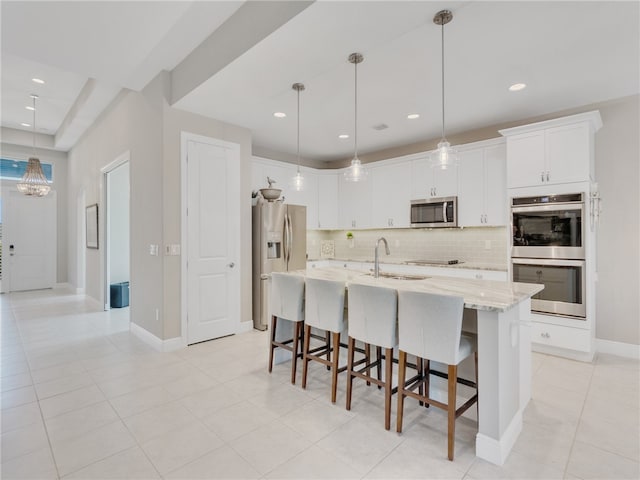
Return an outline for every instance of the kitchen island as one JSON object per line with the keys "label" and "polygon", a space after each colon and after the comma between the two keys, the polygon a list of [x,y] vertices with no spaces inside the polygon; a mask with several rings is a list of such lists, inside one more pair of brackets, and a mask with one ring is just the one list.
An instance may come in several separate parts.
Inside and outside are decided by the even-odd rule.
{"label": "kitchen island", "polygon": [[294,273],[314,278],[343,281],[347,284],[358,283],[381,286],[398,290],[419,291],[437,294],[460,296],[464,298],[465,308],[473,311],[477,317],[478,362],[479,390],[478,433],[476,437],[476,456],[501,466],[508,456],[522,428],[522,414],[531,396],[531,346],[530,323],[530,298],[543,289],[541,285],[483,280],[386,274],[376,279],[369,273],[338,268],[314,268]]}

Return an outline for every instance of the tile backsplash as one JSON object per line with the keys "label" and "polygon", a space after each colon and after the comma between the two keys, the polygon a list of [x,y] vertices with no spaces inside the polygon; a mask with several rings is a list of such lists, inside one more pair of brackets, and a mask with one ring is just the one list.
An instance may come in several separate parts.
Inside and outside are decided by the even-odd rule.
{"label": "tile backsplash", "polygon": [[470,227],[466,228],[422,229],[409,228],[405,229],[352,230],[353,238],[347,239],[347,230],[307,230],[307,253],[309,259],[327,258],[326,254],[322,255],[321,246],[328,240],[333,241],[335,258],[344,260],[365,261],[373,261],[375,242],[380,237],[384,237],[388,242],[391,254],[386,256],[382,247],[379,252],[381,256],[381,261],[398,262],[417,260],[457,260],[468,263],[481,265],[499,270],[507,270],[508,239],[506,227]]}

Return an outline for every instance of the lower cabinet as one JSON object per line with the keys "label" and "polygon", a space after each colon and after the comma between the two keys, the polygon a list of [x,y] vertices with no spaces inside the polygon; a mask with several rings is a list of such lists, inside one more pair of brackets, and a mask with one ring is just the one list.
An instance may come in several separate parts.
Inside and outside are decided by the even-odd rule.
{"label": "lower cabinet", "polygon": [[568,326],[551,324],[550,323],[535,321],[536,315],[532,315],[534,319],[532,326],[532,337],[531,339],[535,350],[535,344],[551,347],[588,353],[592,350],[592,337],[590,329],[584,328],[576,328]]}

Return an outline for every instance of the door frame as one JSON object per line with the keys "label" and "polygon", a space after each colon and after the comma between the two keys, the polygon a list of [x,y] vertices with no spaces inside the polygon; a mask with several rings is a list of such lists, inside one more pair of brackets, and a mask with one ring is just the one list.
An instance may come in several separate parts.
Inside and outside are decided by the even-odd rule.
{"label": "door frame", "polygon": [[[188,248],[187,219],[188,193],[187,158],[188,150],[188,143],[192,141],[203,143],[231,150],[237,154],[238,163],[240,160],[240,144],[201,135],[185,131],[181,131],[180,137],[181,201],[180,209],[181,215],[181,290],[180,294],[181,338],[183,347],[188,346],[188,326],[187,322],[188,310],[188,278],[187,263],[189,255]],[[240,293],[240,301],[230,310],[230,314],[237,317],[237,330],[239,329],[242,298]],[[238,250],[236,264],[238,279],[238,288],[242,288],[241,274],[242,270],[240,250]],[[238,219],[240,216],[240,198],[238,198]]]}
{"label": "door frame", "polygon": [[110,251],[109,230],[110,232],[109,217],[110,213],[109,208],[109,199],[108,176],[112,171],[130,161],[130,151],[128,150],[118,156],[111,162],[100,169],[101,174],[102,206],[102,219],[99,221],[103,238],[98,241],[102,241],[104,246],[103,253],[101,257],[101,263],[104,299],[103,304],[104,311],[110,310]]}

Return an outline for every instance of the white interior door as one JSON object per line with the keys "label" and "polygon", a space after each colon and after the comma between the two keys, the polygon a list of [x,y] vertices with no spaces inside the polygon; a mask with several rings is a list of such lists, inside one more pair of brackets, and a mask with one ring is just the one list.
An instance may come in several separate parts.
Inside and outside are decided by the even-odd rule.
{"label": "white interior door", "polygon": [[187,343],[191,344],[235,333],[239,325],[240,301],[240,279],[238,261],[240,231],[239,182],[239,150],[212,139],[208,141],[187,140],[187,325]]}
{"label": "white interior door", "polygon": [[56,224],[56,195],[54,190],[44,197],[37,197],[27,196],[16,191],[9,191],[9,202],[4,223],[4,237],[3,248],[7,248],[7,254],[4,258],[8,260],[7,284],[2,286],[8,291],[19,291],[52,288],[55,284],[56,276],[57,229]]}

